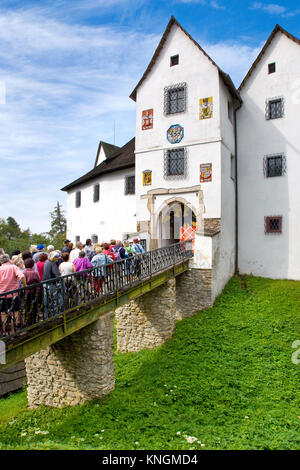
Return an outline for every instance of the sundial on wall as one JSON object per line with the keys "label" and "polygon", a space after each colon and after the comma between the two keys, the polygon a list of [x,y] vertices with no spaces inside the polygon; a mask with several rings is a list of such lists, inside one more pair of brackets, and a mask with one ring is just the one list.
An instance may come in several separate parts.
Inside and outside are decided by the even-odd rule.
{"label": "sundial on wall", "polygon": [[178,124],[176,124],[171,126],[170,126],[168,130],[167,131],[167,138],[169,142],[173,144],[175,143],[179,143],[182,139],[184,135],[184,128]]}

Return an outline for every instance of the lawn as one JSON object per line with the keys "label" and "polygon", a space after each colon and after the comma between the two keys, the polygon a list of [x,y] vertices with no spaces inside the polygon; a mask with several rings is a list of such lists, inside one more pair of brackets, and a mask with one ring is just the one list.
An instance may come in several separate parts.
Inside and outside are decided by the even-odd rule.
{"label": "lawn", "polygon": [[224,449],[297,449],[300,445],[300,396],[299,387],[300,365],[292,363],[293,342],[300,339],[300,282],[274,280],[251,277],[243,279],[233,277],[213,306],[193,317],[177,323],[173,338],[154,350],[144,350],[137,353],[115,354],[116,376],[116,389],[108,396],[85,405],[59,409],[41,407],[35,410],[26,410],[26,390],[0,400],[0,449],[145,449],[149,450]]}

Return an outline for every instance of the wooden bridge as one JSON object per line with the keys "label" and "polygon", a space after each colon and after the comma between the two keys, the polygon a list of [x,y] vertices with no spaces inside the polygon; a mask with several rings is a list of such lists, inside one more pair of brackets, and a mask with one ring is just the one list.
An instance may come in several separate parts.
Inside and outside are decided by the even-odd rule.
{"label": "wooden bridge", "polygon": [[82,403],[86,400],[104,395],[114,388],[113,343],[114,320],[116,312],[118,350],[123,351],[134,351],[159,345],[172,336],[176,315],[180,317],[180,309],[192,309],[190,304],[191,294],[187,288],[188,284],[183,276],[191,276],[189,263],[193,256],[192,241],[179,243],[99,267],[49,280],[41,283],[0,294],[1,315],[0,350],[0,372],[25,359],[27,376],[29,405],[35,406],[41,403],[54,406]]}

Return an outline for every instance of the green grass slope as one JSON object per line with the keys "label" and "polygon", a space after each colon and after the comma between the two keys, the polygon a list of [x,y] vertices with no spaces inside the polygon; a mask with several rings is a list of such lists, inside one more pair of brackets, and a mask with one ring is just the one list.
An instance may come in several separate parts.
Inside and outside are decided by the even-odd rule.
{"label": "green grass slope", "polygon": [[292,343],[300,338],[300,282],[273,280],[249,277],[243,281],[235,276],[212,307],[191,318],[177,323],[173,338],[155,350],[115,355],[116,375],[116,388],[109,396],[82,406],[60,409],[49,409],[42,407],[36,410],[26,410],[26,392],[22,392],[0,400],[0,449],[161,449],[165,450],[208,449],[298,449],[300,444],[300,430],[299,387],[300,365],[292,363]]}

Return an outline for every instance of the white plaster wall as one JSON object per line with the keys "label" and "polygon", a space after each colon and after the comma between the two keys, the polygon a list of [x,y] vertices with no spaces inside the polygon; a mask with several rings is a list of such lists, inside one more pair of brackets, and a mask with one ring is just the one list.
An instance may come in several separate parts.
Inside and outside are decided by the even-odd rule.
{"label": "white plaster wall", "polygon": [[[167,140],[166,135],[167,129],[173,124],[180,124],[184,129],[184,137],[180,144],[180,146],[202,141],[209,141],[220,138],[219,93],[219,74],[217,69],[181,29],[173,25],[166,42],[156,61],[156,63],[147,77],[137,90],[136,109],[136,152],[158,148],[173,147]],[[187,112],[164,116],[164,87],[177,84],[187,82]],[[214,114],[212,119],[199,120],[199,99],[213,96]],[[153,129],[141,130],[142,122],[142,110],[154,108],[154,118]],[[170,67],[170,57],[179,53],[179,64],[174,66]]]}
{"label": "white plaster wall", "polygon": [[106,159],[106,155],[104,151],[102,144],[100,147],[100,151],[98,155],[96,166],[97,166],[101,163]]}
{"label": "white plaster wall", "polygon": [[221,232],[219,236],[219,242],[217,262],[215,270],[215,277],[214,292],[215,296],[219,295],[222,291],[225,285],[234,274],[235,270],[235,254],[236,256],[235,241],[235,183],[231,176],[231,151],[222,143],[222,164],[221,203]]}
{"label": "white plaster wall", "polygon": [[[187,147],[187,177],[183,179],[173,180],[164,178],[164,161],[163,150],[146,152],[136,157],[136,182],[137,204],[137,216],[138,220],[150,220],[150,214],[147,208],[147,200],[139,198],[142,195],[147,194],[147,191],[159,188],[170,188],[174,189],[200,185],[204,193],[205,218],[217,218],[221,216],[221,195],[220,142],[210,144],[200,144]],[[200,163],[212,163],[212,182],[200,183]],[[179,197],[189,200],[195,207],[197,211],[199,207],[199,203],[195,191],[193,194],[189,193],[175,194]],[[152,170],[152,186],[142,186],[142,172],[147,169]],[[160,206],[162,202],[175,195],[169,194],[168,195],[156,196],[155,205],[155,212]]]}
{"label": "white plaster wall", "polygon": [[[99,242],[104,241],[109,241],[113,238],[122,240],[125,233],[136,232],[136,202],[135,195],[124,195],[125,176],[134,175],[134,169],[128,169],[109,173],[69,191],[67,199],[67,236],[73,243],[77,234],[83,242],[93,234],[97,234]],[[100,200],[94,204],[93,200],[93,185],[100,182]],[[81,190],[81,207],[75,208],[75,192]]]}
{"label": "white plaster wall", "polygon": [[[220,108],[219,86],[220,80],[218,70],[190,39],[178,27],[174,25],[152,70],[137,91],[136,136],[136,172],[137,220],[149,220],[150,216],[147,206],[147,201],[139,198],[150,190],[161,188],[184,188],[200,184],[200,167],[200,163],[212,163],[213,178],[211,183],[201,184],[204,193],[205,217],[220,217],[221,208],[220,203],[220,147],[221,134],[220,129]],[[164,179],[164,149],[174,149],[184,147],[187,151],[187,176],[183,179]],[[183,82],[187,82],[187,112],[164,116],[164,87]],[[213,118],[199,121],[199,99],[213,96]],[[169,143],[166,136],[167,130],[173,124],[180,124],[184,129],[184,136],[181,142],[177,144]],[[141,130],[142,120],[142,110],[154,108],[154,120],[153,129]],[[152,186],[142,187],[142,172],[147,169],[152,170]],[[170,68],[170,57],[179,53],[179,64]],[[193,200],[198,208],[199,204],[194,193]],[[178,194],[178,197],[187,198],[186,194]],[[155,210],[159,207],[157,198],[155,205]],[[159,197],[165,200],[171,196]]]}
{"label": "white plaster wall", "polygon": [[[281,33],[277,33],[271,44],[243,88],[241,94],[243,101],[242,107],[238,112],[238,170],[239,192],[239,271],[243,273],[274,278],[283,278],[300,279],[300,246],[299,242],[300,220],[300,187],[299,183],[300,165],[299,115],[300,99],[300,46]],[[287,175],[281,177],[263,178],[263,156],[281,152],[285,153],[287,161]],[[265,120],[265,99],[284,96],[284,118]],[[264,234],[264,216],[283,216],[282,234]],[[268,64],[276,61],[276,72],[268,75]]]}

